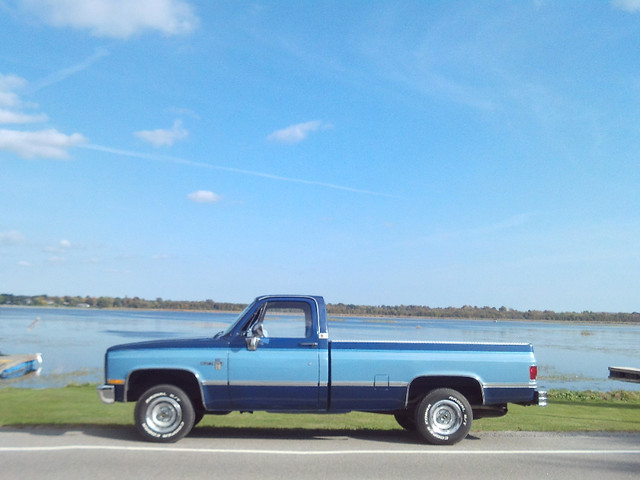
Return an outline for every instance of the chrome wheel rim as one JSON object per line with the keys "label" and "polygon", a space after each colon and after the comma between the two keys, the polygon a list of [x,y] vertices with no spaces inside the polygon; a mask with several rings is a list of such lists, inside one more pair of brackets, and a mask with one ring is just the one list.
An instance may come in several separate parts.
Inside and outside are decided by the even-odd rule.
{"label": "chrome wheel rim", "polygon": [[148,407],[146,412],[145,421],[148,427],[153,431],[159,434],[165,434],[175,431],[182,421],[182,409],[178,401],[168,397],[161,397],[154,400]]}
{"label": "chrome wheel rim", "polygon": [[459,404],[451,400],[445,399],[437,402],[429,410],[425,419],[435,433],[444,436],[453,434],[459,429],[462,424],[464,414]]}

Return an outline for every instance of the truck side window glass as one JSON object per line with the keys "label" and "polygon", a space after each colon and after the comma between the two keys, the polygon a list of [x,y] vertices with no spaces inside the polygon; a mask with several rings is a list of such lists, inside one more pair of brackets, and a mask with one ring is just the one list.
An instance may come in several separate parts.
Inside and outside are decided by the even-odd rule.
{"label": "truck side window glass", "polygon": [[267,331],[270,338],[306,338],[311,335],[312,327],[312,319],[310,306],[305,302],[271,302],[267,305],[263,320],[263,328]]}

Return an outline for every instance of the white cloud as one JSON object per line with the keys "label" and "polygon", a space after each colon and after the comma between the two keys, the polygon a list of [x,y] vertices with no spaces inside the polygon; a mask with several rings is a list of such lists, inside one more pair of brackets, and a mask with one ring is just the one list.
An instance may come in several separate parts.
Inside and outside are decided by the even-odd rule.
{"label": "white cloud", "polygon": [[177,141],[185,139],[188,135],[188,131],[182,127],[182,123],[180,120],[176,120],[171,129],[160,129],[148,131],[141,131],[135,132],[135,136],[151,144],[156,147],[167,146],[172,146]]}
{"label": "white cloud", "polygon": [[16,75],[12,74],[4,75],[6,74],[0,74],[0,90],[7,90],[12,91],[16,89],[24,87],[27,83],[25,79]]}
{"label": "white cloud", "polygon": [[611,5],[615,8],[626,11],[632,13],[640,12],[640,0],[613,0]]}
{"label": "white cloud", "polygon": [[215,203],[221,200],[221,196],[210,191],[200,190],[201,191],[196,191],[188,195],[188,199],[194,202],[199,203]]}
{"label": "white cloud", "polygon": [[33,265],[33,264],[27,261],[19,261],[18,264],[18,266],[23,267],[32,267]]}
{"label": "white cloud", "polygon": [[78,133],[68,135],[61,133],[54,129],[50,129],[38,131],[27,131],[5,130],[0,129],[0,151],[11,151],[26,159],[43,158],[64,159],[69,157],[68,149],[86,142],[86,138]]}
{"label": "white cloud", "polygon": [[[36,131],[24,131],[8,129],[0,129],[0,151],[6,151],[13,152],[24,158],[68,158],[68,149],[85,142],[85,137],[78,133],[67,135],[52,129]],[[0,124],[17,124],[38,123],[48,121],[48,116],[42,113],[30,114],[20,111],[25,107],[30,108],[35,106],[22,102],[14,90],[26,87],[27,80],[12,74],[8,75],[0,74]]]}
{"label": "white cloud", "polygon": [[8,91],[3,91],[2,85],[0,85],[0,106],[5,107],[12,107],[16,106],[19,102],[19,98],[15,93]]}
{"label": "white cloud", "polygon": [[10,230],[12,231],[0,232],[0,246],[9,246],[18,245],[24,243],[25,237],[19,232],[14,230]]}
{"label": "white cloud", "polygon": [[23,102],[15,91],[25,87],[28,83],[25,79],[16,75],[4,75],[0,73],[0,125],[11,123],[33,123],[46,122],[49,118],[43,113],[32,115],[19,111],[24,107],[32,107],[33,105],[29,104],[27,105]]}
{"label": "white cloud", "polygon": [[62,253],[66,251],[72,247],[72,245],[70,241],[62,239],[57,245],[53,246],[48,246],[44,248],[44,252],[45,251],[49,253]]}
{"label": "white cloud", "polygon": [[12,111],[0,108],[0,124],[16,124],[37,123],[44,122],[48,120],[47,115],[41,114],[31,115]]}
{"label": "white cloud", "polygon": [[24,4],[27,9],[48,24],[57,27],[69,27],[82,30],[89,30],[93,36],[124,39],[148,31],[158,31],[166,35],[176,35],[189,33],[198,27],[199,21],[190,4],[183,0],[27,0]]}
{"label": "white cloud", "polygon": [[21,106],[21,101],[15,91],[24,87],[27,83],[27,81],[21,77],[12,74],[6,75],[0,73],[0,107],[16,108]]}
{"label": "white cloud", "polygon": [[332,128],[332,125],[319,120],[309,121],[309,122],[292,125],[283,129],[275,131],[268,136],[268,140],[281,143],[297,143],[306,139],[310,133],[318,130]]}

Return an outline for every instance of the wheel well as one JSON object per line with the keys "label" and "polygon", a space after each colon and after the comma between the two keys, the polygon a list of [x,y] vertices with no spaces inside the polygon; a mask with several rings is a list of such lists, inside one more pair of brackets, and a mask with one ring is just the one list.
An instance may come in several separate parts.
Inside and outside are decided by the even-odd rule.
{"label": "wheel well", "polygon": [[130,402],[137,401],[143,393],[153,386],[163,384],[168,384],[173,385],[183,390],[191,400],[195,409],[203,409],[203,400],[200,385],[195,375],[191,372],[183,370],[157,369],[151,369],[147,370],[140,370],[132,372],[127,381],[126,401]]}
{"label": "wheel well", "polygon": [[456,390],[466,397],[471,405],[483,405],[483,395],[482,388],[479,382],[475,379],[467,377],[443,376],[432,376],[430,377],[418,377],[411,382],[408,393],[408,406],[414,406],[424,395],[433,390],[439,388],[448,388]]}

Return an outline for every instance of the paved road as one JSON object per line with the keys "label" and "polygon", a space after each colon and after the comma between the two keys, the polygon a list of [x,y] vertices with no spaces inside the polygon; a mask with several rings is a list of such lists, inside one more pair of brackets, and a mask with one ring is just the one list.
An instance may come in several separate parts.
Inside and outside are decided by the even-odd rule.
{"label": "paved road", "polygon": [[454,447],[436,447],[417,443],[414,437],[404,432],[278,431],[259,429],[226,429],[198,428],[188,437],[175,444],[167,445],[152,444],[139,441],[132,427],[73,429],[45,427],[17,428],[2,427],[0,431],[0,476],[3,480],[33,478],[62,479],[68,480],[193,478],[276,479],[300,480],[307,479],[403,479],[410,478],[467,479],[539,479],[543,477],[558,479],[636,479],[640,477],[640,434],[628,434],[475,433]]}

